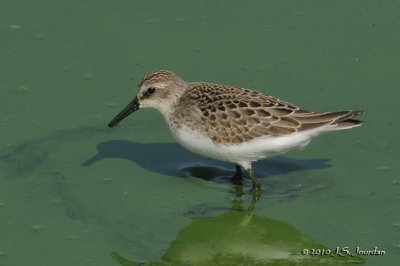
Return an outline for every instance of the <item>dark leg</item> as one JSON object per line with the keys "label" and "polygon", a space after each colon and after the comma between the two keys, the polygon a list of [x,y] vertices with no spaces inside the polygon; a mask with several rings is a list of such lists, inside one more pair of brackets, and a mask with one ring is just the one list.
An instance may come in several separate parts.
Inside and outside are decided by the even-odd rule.
{"label": "dark leg", "polygon": [[231,178],[232,182],[237,185],[242,185],[242,175],[241,166],[236,164],[235,165],[236,169],[235,173]]}
{"label": "dark leg", "polygon": [[235,164],[236,170],[235,174],[232,176],[232,179],[240,179],[242,178],[242,174],[241,167],[240,165]]}

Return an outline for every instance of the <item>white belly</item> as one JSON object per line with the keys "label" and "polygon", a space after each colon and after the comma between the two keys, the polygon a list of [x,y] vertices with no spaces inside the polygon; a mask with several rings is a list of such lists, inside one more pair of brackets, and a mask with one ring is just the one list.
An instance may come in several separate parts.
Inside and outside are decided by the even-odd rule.
{"label": "white belly", "polygon": [[280,137],[267,136],[258,138],[245,143],[230,145],[218,145],[214,143],[207,137],[196,132],[181,130],[173,133],[178,142],[187,149],[195,153],[208,157],[224,161],[235,163],[246,167],[252,162],[268,157],[283,153],[295,148],[301,148],[305,146],[310,142],[311,138],[325,131],[330,131],[334,128],[330,127],[315,129]]}

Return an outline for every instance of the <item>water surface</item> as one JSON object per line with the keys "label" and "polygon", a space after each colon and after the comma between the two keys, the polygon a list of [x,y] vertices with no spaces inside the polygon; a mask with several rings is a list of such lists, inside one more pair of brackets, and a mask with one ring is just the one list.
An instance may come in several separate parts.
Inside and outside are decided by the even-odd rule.
{"label": "water surface", "polygon": [[[194,264],[240,261],[244,263],[268,263],[277,254],[289,254],[312,246],[332,250],[338,247],[385,250],[386,255],[346,258],[344,262],[371,265],[392,265],[400,259],[400,180],[397,102],[400,96],[399,86],[400,4],[395,1],[253,1],[251,5],[226,1],[208,1],[188,3],[184,1],[82,1],[55,2],[47,0],[29,1],[2,0],[0,4],[0,180],[0,265],[133,265],[138,262],[164,263],[185,261]],[[153,110],[141,110],[114,129],[106,128],[107,123],[136,93],[136,85],[144,74],[158,69],[170,69],[189,81],[202,80],[247,87],[276,96],[305,108],[321,111],[355,108],[365,110],[364,125],[355,129],[328,134],[315,139],[306,149],[258,162],[254,168],[265,190],[258,202],[254,203],[249,182],[238,188],[227,179],[235,171],[232,165],[191,154],[174,142],[159,114]],[[311,256],[286,257],[282,264],[289,263],[294,259],[308,263]],[[319,264],[339,263],[335,258],[323,256]],[[221,250],[199,261],[198,254]]]}

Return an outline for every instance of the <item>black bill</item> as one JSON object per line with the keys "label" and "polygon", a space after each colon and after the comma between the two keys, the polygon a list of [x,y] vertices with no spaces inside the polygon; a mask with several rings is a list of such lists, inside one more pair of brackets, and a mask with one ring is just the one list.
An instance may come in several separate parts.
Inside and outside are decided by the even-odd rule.
{"label": "black bill", "polygon": [[132,113],[139,109],[139,105],[138,98],[136,97],[111,121],[109,122],[108,127],[116,127],[119,122]]}

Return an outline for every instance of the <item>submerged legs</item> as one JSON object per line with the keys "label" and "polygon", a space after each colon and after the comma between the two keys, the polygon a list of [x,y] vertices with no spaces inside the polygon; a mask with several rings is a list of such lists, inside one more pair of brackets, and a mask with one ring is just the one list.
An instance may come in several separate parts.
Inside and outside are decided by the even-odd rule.
{"label": "submerged legs", "polygon": [[245,168],[252,182],[252,189],[251,189],[253,196],[253,200],[254,202],[258,201],[261,195],[261,187],[260,183],[258,183],[257,179],[252,169],[251,164],[247,167]]}
{"label": "submerged legs", "polygon": [[255,191],[259,191],[261,190],[261,186],[258,182],[256,176],[255,176],[251,166],[250,164],[246,169],[247,172],[252,182],[252,190]]}
{"label": "submerged legs", "polygon": [[256,177],[252,169],[251,163],[241,163],[240,165],[235,163],[236,171],[232,179],[237,180],[241,180],[242,176],[241,166],[242,167],[243,165],[243,167],[246,171],[252,182],[252,191],[261,191],[261,186],[258,182]]}

